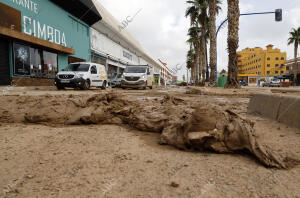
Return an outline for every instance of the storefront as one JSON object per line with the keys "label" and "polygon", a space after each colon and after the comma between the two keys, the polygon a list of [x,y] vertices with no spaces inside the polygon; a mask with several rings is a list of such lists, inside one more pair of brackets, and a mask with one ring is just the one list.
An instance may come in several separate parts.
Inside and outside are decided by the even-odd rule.
{"label": "storefront", "polygon": [[0,0],[0,85],[8,85],[12,84],[21,85],[36,85],[51,84],[57,72],[65,68],[69,63],[81,61],[91,61],[90,48],[90,26],[101,19],[100,14],[89,7],[92,2],[91,0],[85,1],[78,0],[74,5],[69,5],[66,1],[46,0]]}

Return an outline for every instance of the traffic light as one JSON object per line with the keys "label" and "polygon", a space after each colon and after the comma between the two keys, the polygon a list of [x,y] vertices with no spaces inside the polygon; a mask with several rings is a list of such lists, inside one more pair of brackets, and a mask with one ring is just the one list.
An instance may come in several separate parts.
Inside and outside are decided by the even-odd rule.
{"label": "traffic light", "polygon": [[275,21],[279,22],[282,21],[282,9],[276,9],[275,12]]}

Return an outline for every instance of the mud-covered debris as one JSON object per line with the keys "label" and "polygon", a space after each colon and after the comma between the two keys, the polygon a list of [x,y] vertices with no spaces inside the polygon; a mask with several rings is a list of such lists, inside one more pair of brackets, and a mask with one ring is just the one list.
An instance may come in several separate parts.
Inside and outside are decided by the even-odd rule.
{"label": "mud-covered debris", "polygon": [[[256,157],[257,160],[267,167],[284,168],[289,168],[299,163],[298,161],[276,152],[266,145],[260,144],[255,136],[254,123],[229,110],[225,111],[218,106],[205,103],[198,104],[195,108],[191,106],[181,99],[167,94],[162,100],[150,100],[146,102],[138,100],[128,100],[123,95],[111,94],[98,94],[82,98],[74,97],[68,99],[52,97],[37,97],[34,99],[27,96],[19,101],[31,101],[27,103],[17,103],[18,107],[26,109],[25,114],[19,114],[8,112],[10,115],[9,119],[14,122],[23,121],[33,123],[39,123],[55,125],[60,124],[125,124],[142,131],[161,133],[159,143],[164,144],[171,145],[177,148],[187,150],[197,150],[202,151],[207,150],[219,153],[230,153],[246,151]],[[48,104],[55,102],[55,107]],[[1,115],[0,121],[6,117]]]}

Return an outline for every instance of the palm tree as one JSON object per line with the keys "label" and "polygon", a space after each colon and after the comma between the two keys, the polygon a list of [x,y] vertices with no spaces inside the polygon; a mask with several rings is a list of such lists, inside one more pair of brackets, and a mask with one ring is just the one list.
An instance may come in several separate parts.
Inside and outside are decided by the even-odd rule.
{"label": "palm tree", "polygon": [[294,83],[298,82],[297,81],[298,62],[297,61],[298,48],[300,41],[300,27],[297,29],[293,28],[290,33],[290,38],[288,40],[288,45],[294,44],[294,57],[295,63],[293,68],[294,74]]}
{"label": "palm tree", "polygon": [[229,57],[228,66],[228,77],[227,82],[225,87],[228,88],[240,88],[240,85],[237,78],[238,73],[237,64],[237,54],[236,52],[238,48],[239,44],[239,19],[240,15],[239,4],[239,0],[227,0],[228,8],[228,38],[227,42],[228,48]]}
{"label": "palm tree", "polygon": [[193,69],[195,65],[194,62],[195,53],[194,50],[193,45],[190,45],[190,49],[187,54],[187,60],[186,65],[188,66],[185,66],[189,69],[191,69],[191,79],[193,80],[194,73],[194,69]]}
{"label": "palm tree", "polygon": [[198,0],[199,7],[200,9],[199,22],[201,26],[201,33],[200,44],[201,42],[200,49],[201,53],[200,58],[200,66],[202,74],[202,83],[203,85],[205,81],[207,61],[206,59],[207,55],[206,56],[207,41],[206,37],[207,39],[208,15],[207,16],[208,1],[206,0]]}
{"label": "palm tree", "polygon": [[198,3],[198,0],[188,0],[187,3],[191,5],[187,8],[185,15],[186,17],[190,17],[190,26],[191,26],[188,33],[189,38],[188,43],[192,44],[194,48],[194,54],[195,52],[194,59],[194,68],[192,68],[192,74],[193,72],[192,80],[196,83],[198,83],[199,79],[199,73],[200,69],[199,60],[200,55],[199,46],[199,34],[198,30],[199,26],[198,19],[200,11],[200,7]]}
{"label": "palm tree", "polygon": [[216,84],[216,75],[215,77],[216,69],[217,54],[216,43],[216,15],[219,11],[220,7],[216,5],[222,3],[218,0],[209,0],[209,30],[210,48],[210,64],[209,64],[211,69],[210,78],[210,82],[214,84]]}
{"label": "palm tree", "polygon": [[194,27],[189,28],[188,34],[189,38],[188,43],[193,46],[194,53],[194,57],[193,64],[194,62],[193,73],[193,79],[197,84],[199,80],[199,50],[200,46],[199,37],[199,27],[196,26]]}

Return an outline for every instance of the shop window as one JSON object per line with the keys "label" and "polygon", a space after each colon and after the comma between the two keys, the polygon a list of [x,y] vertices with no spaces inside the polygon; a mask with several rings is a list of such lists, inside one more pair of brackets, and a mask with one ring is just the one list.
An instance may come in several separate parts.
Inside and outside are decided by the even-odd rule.
{"label": "shop window", "polygon": [[57,61],[58,63],[57,54],[39,49],[30,47],[25,45],[15,43],[13,44],[14,64],[14,75],[29,76],[34,77],[51,78],[55,78],[55,76],[58,70]]}
{"label": "shop window", "polygon": [[32,77],[42,77],[42,51],[38,49],[32,48],[30,48],[30,73]]}
{"label": "shop window", "polygon": [[14,61],[14,75],[18,75],[29,76],[30,74],[30,48],[27,46],[20,44],[14,43],[13,47]]}
{"label": "shop window", "polygon": [[106,64],[106,59],[101,57],[97,55],[92,54],[91,57],[91,62],[100,64],[105,66]]}
{"label": "shop window", "polygon": [[46,51],[43,51],[43,64],[44,62],[42,69],[42,77],[49,78],[55,78],[55,76],[58,70],[57,63],[57,54]]}

